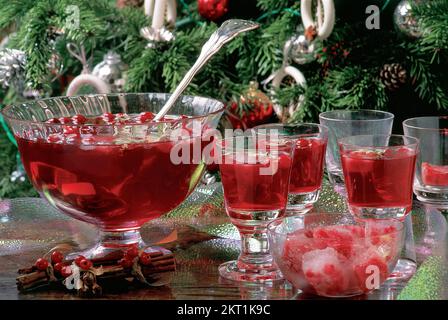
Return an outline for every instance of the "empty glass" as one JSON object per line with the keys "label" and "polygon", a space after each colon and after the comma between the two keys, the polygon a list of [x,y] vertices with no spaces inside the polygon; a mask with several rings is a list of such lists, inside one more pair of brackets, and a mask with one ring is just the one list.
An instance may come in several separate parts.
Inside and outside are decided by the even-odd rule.
{"label": "empty glass", "polygon": [[348,136],[374,134],[382,134],[387,135],[391,134],[394,116],[392,113],[374,110],[336,110],[332,111],[324,112],[319,115],[320,123],[328,127],[329,131],[328,145],[326,152],[326,165],[329,178],[334,187],[336,192],[345,195],[345,189],[338,145],[337,140]]}
{"label": "empty glass", "polygon": [[448,117],[420,117],[404,120],[403,125],[405,134],[419,139],[421,151],[417,159],[416,178],[414,182],[414,192],[420,201],[436,206],[442,209],[448,209]]}
{"label": "empty glass", "polygon": [[237,281],[264,282],[282,279],[282,275],[274,262],[269,250],[267,235],[267,224],[275,219],[284,215],[286,209],[288,190],[293,153],[293,144],[289,141],[276,139],[266,136],[259,140],[254,136],[236,136],[222,141],[221,150],[215,154],[222,154],[220,166],[226,211],[231,221],[239,230],[241,237],[241,253],[237,261],[230,261],[223,264],[219,267],[219,273],[224,278]]}
{"label": "empty glass", "polygon": [[343,138],[339,140],[342,165],[346,187],[348,205],[351,213],[364,218],[403,218],[412,209],[412,188],[414,177],[416,159],[418,151],[418,140],[412,137],[397,135],[362,135]]}
{"label": "empty glass", "polygon": [[289,188],[287,212],[288,215],[303,214],[311,210],[314,204],[318,199],[323,177],[325,153],[328,137],[328,129],[324,126],[318,124],[308,123],[300,123],[296,124],[269,124],[258,126],[253,129],[260,136],[274,132],[283,137],[293,140],[295,146],[294,157]]}

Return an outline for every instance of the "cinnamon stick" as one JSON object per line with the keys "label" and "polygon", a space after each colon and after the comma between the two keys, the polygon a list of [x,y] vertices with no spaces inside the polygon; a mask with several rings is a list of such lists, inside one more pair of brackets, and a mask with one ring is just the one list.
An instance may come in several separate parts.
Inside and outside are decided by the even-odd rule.
{"label": "cinnamon stick", "polygon": [[[26,291],[38,287],[45,285],[49,285],[52,281],[50,279],[49,275],[44,271],[32,271],[30,272],[22,275],[16,278],[16,284],[17,286],[19,291]],[[23,272],[33,270],[33,268],[28,268],[30,269],[23,269],[21,270],[23,274]]]}
{"label": "cinnamon stick", "polygon": [[37,270],[38,269],[34,266],[31,267],[25,268],[23,268],[18,270],[18,273],[21,274],[27,274]]}
{"label": "cinnamon stick", "polygon": [[43,271],[35,271],[18,277],[16,280],[21,284],[26,285],[42,279],[44,279],[48,280],[48,278],[45,272]]}
{"label": "cinnamon stick", "polygon": [[153,258],[151,255],[151,260],[152,262],[161,260],[171,258],[175,259],[174,258],[174,254],[167,254],[165,255],[157,256]]}
{"label": "cinnamon stick", "polygon": [[[145,278],[152,278],[155,274],[175,271],[175,259],[173,254],[164,254],[161,252],[150,252],[151,262],[148,266],[141,265],[141,272]],[[21,269],[17,272],[21,275],[16,278],[18,290],[23,291],[27,291],[44,285],[48,285],[52,283],[48,274],[44,271],[40,271],[33,267]],[[103,260],[101,266],[103,274],[96,276],[95,281],[101,282],[101,280],[111,279],[128,278],[134,277],[132,269],[125,269],[120,265],[119,265],[117,260]],[[87,287],[82,288],[82,292],[78,292],[81,294],[92,291],[93,292],[101,292],[101,288],[95,283],[87,283],[86,281]],[[56,282],[60,283],[64,279],[58,275]],[[88,280],[92,282],[90,278],[84,275],[83,280]],[[94,262],[98,264],[98,260]]]}
{"label": "cinnamon stick", "polygon": [[[109,265],[116,265],[118,260],[119,260],[123,257],[123,253],[119,252],[115,254],[107,256],[108,257],[97,259],[93,259],[91,260],[92,262],[95,266],[100,265],[104,266]],[[150,254],[151,260],[159,258],[165,255],[162,252],[158,251],[155,252],[148,253]],[[72,263],[73,260],[69,260],[66,262]],[[167,255],[171,255],[173,254],[169,254]]]}
{"label": "cinnamon stick", "polygon": [[148,266],[144,266],[147,268],[150,268],[159,266],[174,265],[175,265],[175,260],[173,259],[168,259],[164,260],[159,260],[152,263]]}

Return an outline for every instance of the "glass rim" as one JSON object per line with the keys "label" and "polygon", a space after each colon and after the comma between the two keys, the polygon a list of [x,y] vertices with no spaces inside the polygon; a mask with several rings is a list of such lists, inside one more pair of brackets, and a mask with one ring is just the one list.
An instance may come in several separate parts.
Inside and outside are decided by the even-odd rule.
{"label": "glass rim", "polygon": [[[366,224],[367,220],[358,219],[360,221],[356,221],[354,216],[350,214],[342,213],[338,213],[323,212],[319,213],[308,213],[302,216],[285,216],[278,218],[271,222],[267,226],[267,231],[272,234],[279,235],[289,235],[285,232],[278,232],[277,229],[279,226],[287,220],[292,220],[305,219],[308,217],[314,217],[318,218],[324,216],[338,217],[343,218],[348,216],[354,220],[350,221],[354,223],[348,225],[356,225],[361,226]],[[373,219],[370,221],[381,222],[393,222],[398,226],[394,231],[390,231],[384,234],[386,235],[397,234],[404,230],[404,222],[397,218],[387,218],[383,219],[379,218],[377,219]],[[335,226],[342,225],[344,224],[329,224],[326,226]],[[305,226],[303,228],[297,230],[305,230],[310,229]],[[328,239],[337,239],[331,237]]]}
{"label": "glass rim", "polygon": [[[380,110],[368,109],[361,109],[357,110],[332,110],[323,112],[319,114],[319,119],[327,120],[330,121],[341,122],[346,121],[344,122],[366,121],[381,121],[393,119],[395,118],[395,115],[389,112]],[[344,119],[328,117],[327,115],[331,113],[338,112],[349,114],[350,113],[365,112],[367,111],[368,112],[387,115],[387,117],[379,119]]]}
{"label": "glass rim", "polygon": [[135,126],[144,126],[144,127],[161,124],[168,124],[185,122],[206,118],[212,115],[217,115],[225,110],[225,104],[219,100],[203,96],[181,95],[177,100],[181,99],[185,97],[190,98],[199,98],[215,102],[221,106],[216,110],[204,115],[193,116],[185,118],[153,121],[149,121],[144,123],[114,124],[71,124],[49,123],[38,121],[19,119],[6,114],[11,108],[21,106],[35,104],[35,103],[49,101],[59,99],[68,99],[72,98],[79,99],[86,97],[116,97],[130,95],[140,96],[151,95],[163,95],[168,93],[146,92],[139,92],[137,93],[115,93],[95,94],[91,94],[72,96],[58,96],[45,98],[17,104],[11,104],[6,106],[0,110],[0,114],[9,122],[24,124],[37,124],[52,128],[59,128],[63,126],[80,127],[112,127]]}
{"label": "glass rim", "polygon": [[[394,134],[387,135],[379,134],[372,134],[368,135],[357,135],[340,138],[337,141],[338,145],[343,146],[349,146],[360,147],[364,149],[373,149],[371,148],[379,149],[377,148],[391,149],[400,148],[404,146],[413,146],[417,148],[419,144],[419,139],[411,136]],[[384,146],[374,146],[376,145],[368,146],[361,146],[355,143],[351,142],[347,142],[347,140],[355,138],[361,138],[363,137],[380,137],[399,138],[403,138],[413,140],[413,142],[408,143],[404,143],[400,145]]]}
{"label": "glass rim", "polygon": [[404,127],[421,130],[435,131],[439,132],[448,130],[448,126],[447,128],[437,128],[425,127],[414,125],[412,125],[408,124],[408,120],[410,122],[419,119],[444,119],[448,121],[448,116],[424,116],[422,117],[415,117],[407,119],[402,122],[403,126]]}
{"label": "glass rim", "polygon": [[264,124],[256,126],[251,129],[256,134],[263,135],[262,133],[258,133],[257,130],[260,129],[266,129],[270,127],[278,127],[289,126],[293,127],[297,126],[301,126],[316,127],[323,131],[320,131],[315,133],[295,134],[289,135],[283,134],[279,134],[279,136],[284,137],[291,139],[302,138],[311,138],[321,134],[324,133],[327,135],[329,134],[329,130],[327,126],[321,124],[313,123],[294,123],[288,124],[276,123],[272,123],[270,124]]}

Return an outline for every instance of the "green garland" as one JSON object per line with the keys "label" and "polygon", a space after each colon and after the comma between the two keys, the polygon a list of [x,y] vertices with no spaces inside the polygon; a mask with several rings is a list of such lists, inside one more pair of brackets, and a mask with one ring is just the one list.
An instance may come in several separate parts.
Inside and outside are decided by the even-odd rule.
{"label": "green garland", "polygon": [[[130,92],[145,91],[167,92],[173,89],[196,58],[204,41],[217,28],[216,24],[202,19],[197,12],[197,0],[179,0],[175,42],[159,49],[145,49],[147,42],[140,35],[140,28],[151,24],[141,8],[116,9],[115,0],[0,0],[0,30],[16,25],[17,33],[7,45],[22,50],[27,54],[26,80],[36,88],[44,90],[54,96],[63,95],[48,68],[48,61],[55,49],[61,58],[63,66],[62,75],[75,75],[80,73],[81,65],[66,51],[66,42],[73,42],[84,45],[88,55],[93,54],[93,66],[101,61],[104,54],[110,50],[117,51],[129,66],[126,90]],[[292,121],[316,121],[319,113],[330,109],[361,108],[388,109],[390,94],[379,79],[379,72],[385,63],[399,62],[407,69],[412,89],[424,103],[436,105],[440,110],[448,110],[448,80],[445,76],[448,70],[448,2],[444,0],[434,0],[414,8],[415,17],[426,32],[418,39],[410,39],[401,35],[393,28],[391,15],[399,0],[375,0],[358,2],[352,7],[376,4],[381,8],[382,28],[378,30],[365,31],[365,11],[343,15],[345,10],[350,10],[342,0],[335,0],[337,21],[332,35],[317,47],[318,60],[299,67],[306,77],[308,85],[306,90],[286,85],[275,91],[275,98],[285,104],[303,94],[306,99],[301,109],[293,116]],[[194,80],[187,93],[213,97],[226,101],[237,99],[250,81],[255,80],[261,82],[281,66],[283,59],[283,46],[301,24],[299,0],[257,0],[253,18],[262,24],[260,29],[237,38],[223,49]],[[0,135],[1,144],[10,146],[0,154],[1,177],[8,177],[15,160],[14,148],[2,131]],[[79,6],[80,26],[74,29],[65,23],[69,13],[65,11],[69,5]],[[19,102],[13,87],[6,92],[1,90],[2,105]],[[0,188],[0,197],[15,195],[4,178]],[[344,50],[333,55],[330,49],[336,46]],[[53,30],[63,30],[63,34],[57,37]],[[358,15],[359,19],[346,19]]]}

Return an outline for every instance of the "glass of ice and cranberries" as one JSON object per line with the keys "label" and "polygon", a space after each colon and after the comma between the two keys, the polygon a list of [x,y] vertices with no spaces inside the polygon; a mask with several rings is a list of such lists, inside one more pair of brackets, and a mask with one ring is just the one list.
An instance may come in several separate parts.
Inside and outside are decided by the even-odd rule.
{"label": "glass of ice and cranberries", "polygon": [[347,199],[350,212],[358,217],[367,218],[403,218],[412,209],[412,188],[414,179],[415,167],[419,144],[416,138],[398,135],[363,135],[343,138],[339,140],[341,159],[347,193]]}
{"label": "glass of ice and cranberries", "polygon": [[225,207],[230,220],[237,228],[241,236],[241,254],[237,260],[224,263],[219,268],[219,274],[224,278],[237,281],[258,282],[267,282],[282,279],[282,275],[275,264],[269,251],[266,228],[268,223],[284,215],[286,210],[289,183],[294,145],[289,141],[267,135],[260,139],[254,136],[239,136],[222,140],[219,145],[222,149],[217,153],[221,156],[220,169],[224,193]]}
{"label": "glass of ice and cranberries", "polygon": [[396,264],[404,242],[403,222],[395,219],[371,219],[361,220],[351,215],[331,213],[313,213],[308,215],[285,217],[273,222],[268,226],[269,240],[274,259],[285,277],[299,293],[312,294],[328,297],[347,297],[364,294],[379,288],[384,281],[388,278]]}
{"label": "glass of ice and cranberries", "polygon": [[204,167],[201,154],[194,159],[189,150],[202,150],[207,143],[203,143],[201,138],[205,131],[216,127],[223,110],[223,104],[215,100],[205,98],[185,96],[179,99],[168,115],[158,121],[154,121],[154,116],[169,98],[169,94],[118,94],[52,98],[5,107],[2,111],[16,138],[22,161],[29,178],[38,192],[54,206],[64,213],[74,218],[97,226],[100,231],[100,242],[93,248],[82,253],[87,258],[100,258],[127,249],[131,246],[144,246],[139,230],[144,223],[157,218],[175,208],[192,192],[201,176]]}
{"label": "glass of ice and cranberries", "polygon": [[448,116],[433,117],[420,117],[408,119],[403,122],[403,128],[405,134],[419,139],[421,152],[417,158],[416,178],[414,182],[414,192],[420,201],[430,204],[442,209],[448,209]]}
{"label": "glass of ice and cranberries", "polygon": [[323,178],[325,156],[328,137],[328,129],[322,125],[310,123],[299,123],[295,124],[268,124],[258,126],[252,129],[257,135],[261,136],[274,132],[280,136],[292,140],[295,145],[294,156],[289,188],[287,212],[288,215],[303,214],[311,210],[314,203],[318,200]]}

